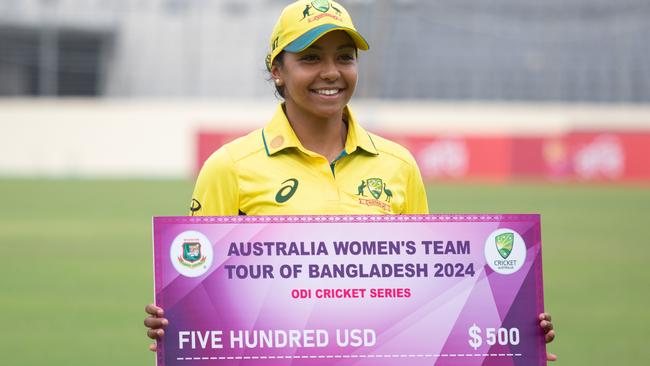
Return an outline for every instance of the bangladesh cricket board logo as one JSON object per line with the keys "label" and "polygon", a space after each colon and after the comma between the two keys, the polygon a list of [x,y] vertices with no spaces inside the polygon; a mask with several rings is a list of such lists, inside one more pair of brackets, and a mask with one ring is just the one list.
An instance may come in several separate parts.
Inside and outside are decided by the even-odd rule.
{"label": "bangladesh cricket board logo", "polygon": [[203,234],[197,231],[186,231],[176,236],[171,245],[170,252],[170,259],[175,269],[182,275],[188,277],[197,277],[202,275],[208,271],[212,263],[213,257],[213,248],[208,238]]}
{"label": "bangladesh cricket board logo", "polygon": [[189,239],[183,243],[183,252],[182,256],[177,257],[180,264],[187,267],[192,268],[199,266],[205,263],[206,257],[201,255],[201,246],[200,242],[196,239]]}
{"label": "bangladesh cricket board logo", "polygon": [[512,274],[516,272],[524,265],[526,257],[526,244],[521,236],[515,231],[511,229],[503,228],[495,231],[490,234],[485,243],[484,251],[486,262],[491,269],[498,273],[506,275]]}

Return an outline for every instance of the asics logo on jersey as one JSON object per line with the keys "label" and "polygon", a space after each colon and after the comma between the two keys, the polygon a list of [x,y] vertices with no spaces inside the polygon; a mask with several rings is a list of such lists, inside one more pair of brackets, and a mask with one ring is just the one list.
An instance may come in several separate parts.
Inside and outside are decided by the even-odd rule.
{"label": "asics logo on jersey", "polygon": [[299,184],[298,180],[294,178],[290,178],[282,183],[283,185],[277,193],[275,199],[277,203],[284,203],[288,201],[295,193],[297,189]]}
{"label": "asics logo on jersey", "polygon": [[195,212],[199,211],[202,207],[201,203],[197,200],[196,199],[192,199],[190,210],[192,213],[193,216]]}

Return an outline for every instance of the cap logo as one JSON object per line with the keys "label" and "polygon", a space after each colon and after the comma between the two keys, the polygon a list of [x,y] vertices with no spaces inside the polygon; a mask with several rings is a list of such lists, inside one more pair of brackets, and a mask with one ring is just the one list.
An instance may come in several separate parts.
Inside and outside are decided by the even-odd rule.
{"label": "cap logo", "polygon": [[[314,0],[309,4],[305,5],[305,7],[302,13],[302,18],[299,20],[301,21],[307,18],[309,24],[310,22],[316,21],[326,16],[328,16],[336,20],[336,21],[343,22],[342,15],[342,11],[334,6],[327,0]],[[312,17],[312,8],[322,13]],[[337,14],[330,14],[328,13],[331,8]]]}
{"label": "cap logo", "polygon": [[330,4],[328,0],[315,0],[311,2],[312,6],[317,10],[324,13],[328,11],[330,8]]}

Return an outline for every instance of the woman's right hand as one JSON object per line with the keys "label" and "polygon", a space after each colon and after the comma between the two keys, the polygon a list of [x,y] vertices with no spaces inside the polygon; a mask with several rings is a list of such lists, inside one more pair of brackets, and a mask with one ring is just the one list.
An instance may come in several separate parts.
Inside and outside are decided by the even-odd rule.
{"label": "woman's right hand", "polygon": [[[150,315],[146,317],[144,321],[144,325],[148,328],[147,332],[147,336],[152,339],[157,340],[164,336],[164,329],[162,329],[168,325],[168,320],[163,317],[164,313],[163,309],[152,304],[146,305],[145,312]],[[154,344],[149,345],[149,349],[155,352],[157,349],[157,343],[152,343]]]}

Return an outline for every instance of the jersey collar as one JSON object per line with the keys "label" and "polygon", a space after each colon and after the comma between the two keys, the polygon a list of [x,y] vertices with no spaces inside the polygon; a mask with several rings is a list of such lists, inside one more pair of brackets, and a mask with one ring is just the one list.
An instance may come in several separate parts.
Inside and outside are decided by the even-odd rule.
{"label": "jersey collar", "polygon": [[[267,155],[271,156],[280,151],[291,147],[296,148],[308,155],[315,155],[314,153],[304,148],[295,134],[284,112],[282,103],[277,106],[275,114],[270,122],[266,125],[262,131],[262,136],[263,142]],[[345,147],[345,152],[349,155],[359,148],[373,155],[378,155],[378,152],[371,137],[361,126],[357,124],[351,110],[346,106],[344,112],[344,119],[346,119],[348,124],[348,130]]]}

